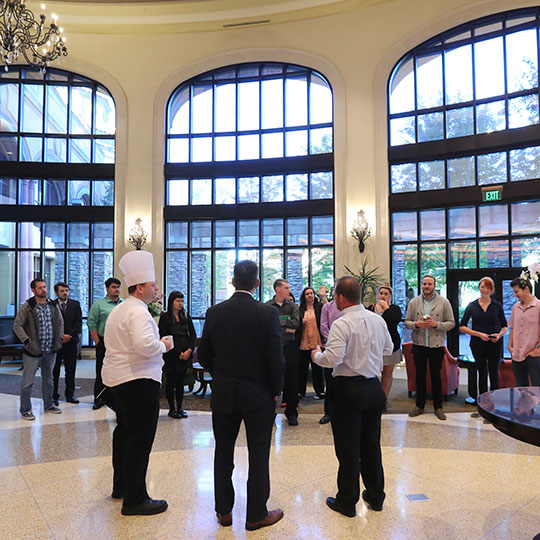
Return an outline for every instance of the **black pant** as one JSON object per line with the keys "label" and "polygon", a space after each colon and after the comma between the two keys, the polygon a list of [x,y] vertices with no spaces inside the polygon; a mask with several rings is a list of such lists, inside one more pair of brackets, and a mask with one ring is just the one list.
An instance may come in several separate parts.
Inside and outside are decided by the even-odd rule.
{"label": "black pant", "polygon": [[97,343],[95,348],[96,360],[96,376],[94,386],[94,401],[100,401],[97,397],[101,392],[103,390],[104,386],[101,375],[103,365],[103,361],[105,356],[106,350],[104,341],[103,336],[99,336],[99,343]]}
{"label": "black pant", "polygon": [[[171,411],[178,411],[182,410],[182,406],[184,394],[184,379],[186,372],[186,368],[179,371],[166,369],[165,371],[166,375],[166,397]],[[177,406],[175,409],[175,396]]]}
{"label": "black pant", "polygon": [[71,341],[64,344],[56,354],[56,362],[53,371],[54,390],[53,395],[54,401],[59,399],[58,389],[60,373],[62,361],[64,361],[65,375],[65,395],[66,399],[70,399],[74,397],[75,387],[75,376],[77,356],[77,342],[72,343]]}
{"label": "black pant", "polygon": [[117,416],[117,425],[113,433],[112,459],[114,472],[113,481],[113,490],[124,494],[124,506],[130,506],[140,503],[148,498],[145,481],[149,458],[156,431],[159,414],[159,398],[160,384],[156,381],[149,379],[136,379],[110,388],[114,396]]}
{"label": "black pant", "polygon": [[517,388],[518,387],[532,386],[540,386],[540,357],[527,356],[523,361],[519,362],[512,360],[512,368]]}
{"label": "black pant", "polygon": [[325,390],[325,380],[323,368],[311,361],[311,350],[300,350],[299,370],[298,379],[298,393],[301,397],[305,395],[307,386],[307,375],[310,363],[312,370],[312,379],[313,387],[317,395],[323,394]]}
{"label": "black pant", "polygon": [[333,370],[332,368],[324,368],[324,375],[326,383],[326,394],[324,404],[324,409],[325,415],[332,416],[334,393],[335,382],[334,378],[332,374]]}
{"label": "black pant", "polygon": [[382,504],[385,498],[384,487],[384,476],[380,444],[381,418],[386,399],[380,381],[376,378],[365,379],[360,377],[335,377],[334,384],[333,414],[331,422],[336,456],[339,462],[337,482],[338,490],[336,497],[345,507],[352,509],[360,498],[360,486],[359,479],[360,473],[370,502],[377,505]]}
{"label": "black pant", "polygon": [[416,406],[423,409],[426,401],[426,385],[427,365],[429,361],[432,390],[433,402],[434,409],[442,408],[442,393],[441,370],[445,351],[444,347],[432,348],[422,346],[414,345],[412,348],[416,373]]}
{"label": "black pant", "polygon": [[476,367],[478,371],[479,381],[479,392],[482,394],[488,391],[488,371],[489,369],[490,390],[495,390],[499,388],[499,383],[498,372],[501,356],[501,341],[495,342],[485,342],[481,340],[471,340],[470,348],[475,360]]}
{"label": "black pant", "polygon": [[285,359],[284,388],[283,389],[283,400],[286,404],[285,414],[287,418],[297,418],[298,416],[297,406],[298,402],[298,376],[299,352],[296,343],[293,341],[283,345],[283,352]]}
{"label": "black pant", "polygon": [[260,396],[260,402],[247,406],[243,404],[242,394],[237,396],[232,414],[221,414],[213,409],[212,419],[215,442],[214,469],[215,512],[224,514],[231,513],[234,504],[235,494],[232,481],[232,474],[234,467],[234,449],[241,422],[244,421],[246,432],[249,457],[249,468],[247,486],[247,511],[246,520],[252,522],[264,519],[268,513],[266,504],[270,494],[269,457],[273,425],[275,418],[275,401],[269,394]]}

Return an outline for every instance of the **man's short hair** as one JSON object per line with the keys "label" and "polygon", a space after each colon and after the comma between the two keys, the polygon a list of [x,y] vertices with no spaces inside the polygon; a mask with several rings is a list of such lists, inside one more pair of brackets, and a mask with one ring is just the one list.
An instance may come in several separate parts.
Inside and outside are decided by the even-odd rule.
{"label": "man's short hair", "polygon": [[60,287],[69,289],[69,285],[67,283],[63,282],[59,282],[54,285],[54,292],[57,293]]}
{"label": "man's short hair", "polygon": [[274,291],[286,284],[288,284],[288,281],[284,279],[278,279],[274,281],[273,286]]}
{"label": "man's short hair", "polygon": [[36,288],[37,283],[41,283],[39,282],[45,283],[45,280],[42,278],[36,278],[32,280],[30,284],[30,288],[33,290],[37,289]]}
{"label": "man's short hair", "polygon": [[236,289],[241,290],[250,291],[256,287],[259,270],[257,264],[250,260],[243,260],[237,262],[234,267],[233,274]]}
{"label": "man's short hair", "polygon": [[422,277],[422,281],[426,278],[431,278],[434,282],[435,285],[436,283],[436,279],[433,275],[427,274],[423,276]]}
{"label": "man's short hair", "polygon": [[113,277],[106,279],[105,284],[106,288],[108,288],[113,284],[121,285],[120,279]]}
{"label": "man's short hair", "polygon": [[524,291],[527,287],[532,295],[532,286],[529,280],[524,279],[517,277],[510,282],[510,285],[513,289],[513,287],[517,286]]}
{"label": "man's short hair", "polygon": [[350,303],[355,304],[360,304],[361,298],[361,291],[360,286],[358,282],[354,277],[350,276],[345,276],[338,279],[333,293],[338,294],[346,298]]}

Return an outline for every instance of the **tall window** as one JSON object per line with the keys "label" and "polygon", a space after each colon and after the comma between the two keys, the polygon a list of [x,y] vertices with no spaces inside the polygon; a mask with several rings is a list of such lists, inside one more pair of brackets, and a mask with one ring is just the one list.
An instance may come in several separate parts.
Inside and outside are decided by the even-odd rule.
{"label": "tall window", "polygon": [[226,67],[197,77],[180,86],[170,98],[167,110],[167,142],[165,171],[166,291],[178,289],[185,293],[191,315],[201,322],[208,307],[231,295],[232,268],[237,260],[248,258],[260,263],[261,299],[268,300],[273,295],[272,284],[275,279],[286,276],[297,299],[304,286],[332,285],[334,272],[333,173],[333,104],[331,87],[322,75],[302,66],[272,63],[254,63]]}
{"label": "tall window", "polygon": [[[60,280],[69,283],[71,297],[80,300],[84,318],[92,302],[105,294],[104,281],[113,274],[113,210],[114,196],[115,106],[109,92],[98,83],[72,73],[50,68],[46,74],[29,67],[16,67],[0,74],[0,265],[3,285],[0,291],[0,325],[7,330],[20,304],[31,295],[29,284],[33,278],[42,277],[46,280],[50,296],[54,296],[53,285]],[[87,330],[83,334],[83,343],[87,344]]]}
{"label": "tall window", "polygon": [[[417,293],[420,275],[428,272],[437,275],[441,292],[445,292],[445,268],[521,267],[539,256],[538,239],[540,232],[540,146],[539,83],[538,74],[540,10],[536,8],[513,11],[477,20],[445,32],[420,45],[405,55],[392,72],[389,83],[389,148],[390,208],[392,215],[392,273],[398,302],[404,306],[409,298]],[[482,191],[490,187],[502,186],[502,202],[494,204],[483,203]]]}

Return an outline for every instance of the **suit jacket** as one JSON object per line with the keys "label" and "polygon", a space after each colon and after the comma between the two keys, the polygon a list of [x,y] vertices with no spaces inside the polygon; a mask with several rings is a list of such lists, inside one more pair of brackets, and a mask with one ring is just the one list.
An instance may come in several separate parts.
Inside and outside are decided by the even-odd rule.
{"label": "suit jacket", "polygon": [[[213,379],[211,404],[213,410],[226,414],[232,412],[235,404],[245,410],[253,409],[270,397],[279,395],[281,391],[285,366],[285,362],[282,351],[282,332],[277,311],[271,306],[257,301],[249,294],[237,291],[230,299],[208,309],[202,336],[197,352],[198,362],[212,374]],[[243,401],[238,404],[237,399]]]}
{"label": "suit jacket", "polygon": [[66,311],[62,312],[58,298],[52,302],[57,305],[62,314],[64,322],[64,334],[68,334],[72,336],[72,338],[69,343],[74,344],[78,343],[80,334],[82,333],[82,314],[80,304],[78,301],[68,298],[67,302]]}

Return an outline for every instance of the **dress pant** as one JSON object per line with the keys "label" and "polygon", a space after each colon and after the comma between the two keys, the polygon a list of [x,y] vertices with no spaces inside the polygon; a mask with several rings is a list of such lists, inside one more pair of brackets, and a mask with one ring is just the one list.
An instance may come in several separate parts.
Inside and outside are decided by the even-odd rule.
{"label": "dress pant", "polygon": [[339,463],[337,482],[338,488],[336,499],[345,507],[352,510],[360,498],[360,484],[359,480],[360,474],[369,499],[375,505],[382,504],[385,498],[384,487],[384,476],[380,444],[381,418],[386,399],[379,378],[348,377],[338,376],[334,380],[333,412],[331,422],[336,456]]}
{"label": "dress pant", "polygon": [[[183,399],[184,395],[184,380],[187,369],[187,365],[182,369],[178,370],[174,369],[165,369],[166,377],[166,397],[171,411],[178,411],[182,410]],[[176,400],[176,408],[175,405],[175,398]]]}
{"label": "dress pant", "polygon": [[488,391],[488,370],[489,372],[490,390],[492,391],[499,388],[499,381],[498,372],[501,356],[501,340],[494,342],[478,340],[471,340],[470,348],[473,355],[478,373],[479,381],[479,393],[482,394]]}
{"label": "dress pant", "polygon": [[298,379],[298,393],[301,397],[305,395],[307,386],[307,375],[310,363],[312,370],[312,381],[314,390],[317,395],[323,394],[325,390],[325,378],[323,368],[315,363],[311,361],[311,350],[300,350],[299,370]]}
{"label": "dress pant", "polygon": [[252,396],[244,396],[242,390],[238,388],[234,406],[231,414],[223,414],[216,410],[212,410],[212,421],[215,440],[214,471],[215,511],[224,514],[231,513],[234,505],[235,495],[232,479],[232,475],[234,467],[234,447],[242,420],[245,426],[247,440],[249,468],[247,486],[247,521],[258,521],[264,519],[268,513],[266,504],[270,493],[269,460],[272,433],[275,417],[275,399],[268,393],[260,393],[255,404]]}
{"label": "dress pant", "polygon": [[334,378],[332,374],[333,372],[333,368],[324,368],[324,375],[326,383],[326,393],[324,403],[324,411],[325,415],[332,416],[333,403],[334,395],[335,389],[334,391],[335,383]]}
{"label": "dress pant", "polygon": [[113,433],[112,459],[114,472],[113,481],[113,490],[122,493],[124,497],[124,506],[128,507],[139,503],[149,498],[146,488],[146,476],[150,454],[156,431],[159,415],[159,403],[160,383],[150,379],[136,379],[110,388],[115,400],[117,423]]}
{"label": "dress pant", "polygon": [[540,386],[540,357],[527,356],[523,361],[519,362],[512,360],[512,369],[517,387],[532,386]]}
{"label": "dress pant", "polygon": [[106,350],[103,336],[99,336],[99,343],[95,346],[96,362],[96,374],[94,386],[94,402],[101,400],[97,397],[102,391],[104,387],[101,374],[103,365],[103,361],[105,356]]}
{"label": "dress pant", "polygon": [[23,353],[23,370],[21,386],[20,403],[20,413],[32,411],[31,397],[32,389],[36,371],[40,367],[41,371],[43,404],[45,410],[53,406],[53,370],[55,363],[56,353],[45,353],[37,357]]}
{"label": "dress pant", "polygon": [[287,418],[297,418],[298,416],[297,405],[299,401],[298,396],[298,377],[299,351],[295,341],[287,342],[283,347],[283,353],[285,360],[284,387],[283,390],[283,400],[286,404],[285,414]]}
{"label": "dress pant", "polygon": [[416,406],[423,409],[426,401],[426,384],[427,366],[429,361],[432,390],[433,402],[434,409],[442,408],[442,392],[441,369],[445,351],[444,347],[432,348],[423,346],[413,345],[412,349],[416,373]]}
{"label": "dress pant", "polygon": [[62,361],[64,361],[65,375],[65,395],[66,399],[74,398],[75,386],[75,376],[77,356],[77,347],[78,343],[70,341],[70,342],[63,344],[63,345],[56,355],[56,362],[53,370],[54,388],[53,399],[58,401],[59,397],[58,390],[60,373]]}

